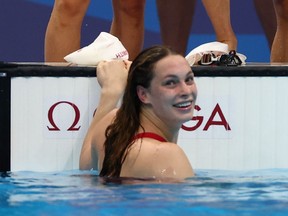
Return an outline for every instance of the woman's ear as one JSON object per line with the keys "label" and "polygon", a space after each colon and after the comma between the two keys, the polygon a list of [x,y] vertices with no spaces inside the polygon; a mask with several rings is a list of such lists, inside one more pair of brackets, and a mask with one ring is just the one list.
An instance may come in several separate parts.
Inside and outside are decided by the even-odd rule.
{"label": "woman's ear", "polygon": [[138,85],[137,88],[137,94],[140,101],[145,104],[149,103],[147,94],[148,92],[148,90],[142,86]]}

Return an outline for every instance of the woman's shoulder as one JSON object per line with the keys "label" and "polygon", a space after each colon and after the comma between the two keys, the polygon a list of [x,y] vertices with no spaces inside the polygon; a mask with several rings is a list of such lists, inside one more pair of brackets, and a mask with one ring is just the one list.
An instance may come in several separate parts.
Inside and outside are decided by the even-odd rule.
{"label": "woman's shoulder", "polygon": [[143,139],[142,142],[139,140],[134,144],[129,153],[126,159],[128,159],[127,163],[125,163],[130,171],[138,177],[158,177],[165,178],[163,177],[174,178],[183,178],[190,177],[194,175],[192,168],[188,159],[186,155],[180,146],[174,143],[168,142],[161,142],[147,139]]}
{"label": "woman's shoulder", "polygon": [[155,160],[159,161],[157,162],[162,162],[165,164],[167,164],[167,160],[169,163],[169,161],[185,159],[186,162],[186,155],[182,148],[178,145],[174,143],[170,142],[163,142],[155,141],[157,142],[150,143],[144,146],[142,148],[144,147],[144,152],[148,157],[152,152],[155,156]]}

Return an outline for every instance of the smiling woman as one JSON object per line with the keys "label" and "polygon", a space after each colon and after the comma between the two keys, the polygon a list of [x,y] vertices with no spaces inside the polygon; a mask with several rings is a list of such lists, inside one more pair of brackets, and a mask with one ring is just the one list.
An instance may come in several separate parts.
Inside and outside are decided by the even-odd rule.
{"label": "smiling woman", "polygon": [[[181,125],[192,118],[197,94],[197,89],[194,80],[194,74],[185,58],[165,46],[156,46],[143,51],[132,63],[125,61],[101,62],[97,69],[97,78],[101,88],[101,97],[95,114],[83,144],[80,161],[80,169],[99,169],[100,176],[109,177],[165,178],[177,178],[181,179],[193,176],[194,172],[184,152],[176,143]],[[119,109],[115,107],[123,94],[123,101]]]}

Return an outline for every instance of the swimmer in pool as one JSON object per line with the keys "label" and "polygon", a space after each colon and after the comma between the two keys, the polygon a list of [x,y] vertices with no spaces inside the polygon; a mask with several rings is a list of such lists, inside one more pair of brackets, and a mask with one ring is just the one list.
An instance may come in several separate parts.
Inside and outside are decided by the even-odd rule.
{"label": "swimmer in pool", "polygon": [[[119,61],[101,62],[97,68],[97,79],[101,87],[101,95],[97,109],[84,141],[80,158],[80,169],[98,169],[101,177],[123,177],[146,178],[172,178],[183,179],[195,175],[186,154],[177,144],[178,135],[182,124],[192,119],[197,94],[197,90],[193,72],[185,58],[181,55],[164,46],[155,46],[141,52],[132,63],[128,61]],[[118,102],[122,97],[122,103],[118,110],[116,107]]]}

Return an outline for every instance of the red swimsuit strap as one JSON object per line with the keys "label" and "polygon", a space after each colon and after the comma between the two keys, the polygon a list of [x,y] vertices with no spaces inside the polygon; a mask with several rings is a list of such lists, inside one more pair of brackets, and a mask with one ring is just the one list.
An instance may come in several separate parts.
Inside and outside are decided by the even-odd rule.
{"label": "red swimsuit strap", "polygon": [[159,135],[151,132],[142,132],[144,133],[140,133],[134,136],[133,139],[134,140],[142,138],[151,138],[157,140],[161,142],[167,142],[167,140]]}

